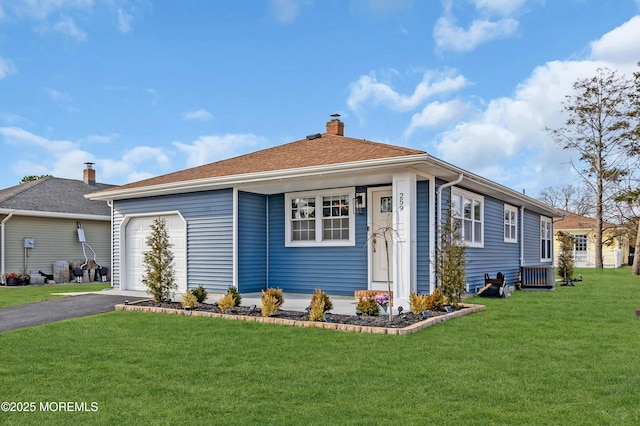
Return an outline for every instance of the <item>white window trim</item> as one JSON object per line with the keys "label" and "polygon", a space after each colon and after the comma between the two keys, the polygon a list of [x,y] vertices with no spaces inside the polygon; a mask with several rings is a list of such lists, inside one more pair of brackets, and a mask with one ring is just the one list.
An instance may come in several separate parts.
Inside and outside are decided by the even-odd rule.
{"label": "white window trim", "polygon": [[[355,224],[356,218],[353,203],[355,196],[355,187],[349,188],[341,188],[324,190],[287,193],[285,195],[285,247],[307,247],[330,246],[355,246]],[[323,219],[322,214],[322,198],[329,195],[348,195],[349,199],[349,240],[322,240],[322,234]],[[293,241],[291,233],[291,198],[301,198],[304,197],[316,197],[316,208],[320,215],[316,215],[316,241]]]}
{"label": "white window trim", "polygon": [[[517,243],[518,227],[518,208],[514,206],[506,204],[504,204],[504,212],[509,211],[513,213],[515,218],[514,231],[514,238],[508,237],[505,233],[504,238],[504,242],[509,243]],[[504,233],[504,225],[506,225],[506,223],[503,223],[503,231]],[[504,214],[503,216],[503,222],[504,222]]]}
{"label": "white window trim", "polygon": [[453,187],[452,190],[451,195],[458,195],[471,200],[479,202],[481,204],[480,215],[480,221],[481,233],[480,231],[481,239],[480,243],[475,241],[471,242],[464,240],[464,242],[468,247],[479,248],[484,248],[484,243],[485,239],[484,235],[485,225],[484,211],[485,207],[484,196],[471,192],[455,187]]}
{"label": "white window trim", "polygon": [[541,215],[540,220],[540,228],[542,228],[542,223],[547,222],[549,226],[549,242],[550,240],[548,257],[543,259],[542,254],[542,245],[544,241],[548,241],[542,239],[542,235],[540,235],[540,255],[541,253],[540,260],[542,262],[550,262],[553,258],[553,232],[552,219]]}

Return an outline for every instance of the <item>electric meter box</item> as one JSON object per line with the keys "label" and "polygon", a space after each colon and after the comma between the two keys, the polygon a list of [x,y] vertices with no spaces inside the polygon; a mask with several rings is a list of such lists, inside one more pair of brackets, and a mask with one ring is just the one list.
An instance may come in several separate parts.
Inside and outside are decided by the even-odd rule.
{"label": "electric meter box", "polygon": [[23,240],[23,247],[29,249],[33,249],[35,244],[35,240],[34,238],[26,237]]}

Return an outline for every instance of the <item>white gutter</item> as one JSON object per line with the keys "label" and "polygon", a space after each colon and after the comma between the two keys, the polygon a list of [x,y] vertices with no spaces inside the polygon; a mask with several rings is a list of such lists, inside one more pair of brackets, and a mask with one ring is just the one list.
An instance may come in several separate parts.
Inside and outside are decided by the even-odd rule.
{"label": "white gutter", "polygon": [[[3,277],[5,273],[5,223],[13,216],[13,212],[9,212],[7,216],[3,219],[0,225],[0,256],[1,266],[0,277]],[[4,282],[4,278],[2,278],[3,284]]]}
{"label": "white gutter", "polygon": [[[437,210],[436,238],[436,244],[440,244],[441,239],[442,227],[442,222],[441,218],[442,212],[442,191],[447,188],[455,185],[461,182],[464,178],[463,173],[460,173],[457,179],[453,181],[444,184],[440,186],[437,190],[437,202],[438,204]],[[430,283],[430,293],[432,294],[435,289],[435,281]],[[435,260],[435,248],[434,250],[434,262]]]}
{"label": "white gutter", "polygon": [[362,171],[370,171],[379,168],[387,168],[391,166],[407,166],[424,161],[429,158],[428,154],[415,154],[417,155],[403,156],[319,166],[280,170],[256,172],[243,174],[222,176],[188,181],[181,181],[155,185],[111,190],[105,190],[85,195],[85,198],[93,200],[110,200],[125,199],[190,192],[202,191],[255,183],[293,179],[308,178],[314,176],[344,172],[352,173]]}

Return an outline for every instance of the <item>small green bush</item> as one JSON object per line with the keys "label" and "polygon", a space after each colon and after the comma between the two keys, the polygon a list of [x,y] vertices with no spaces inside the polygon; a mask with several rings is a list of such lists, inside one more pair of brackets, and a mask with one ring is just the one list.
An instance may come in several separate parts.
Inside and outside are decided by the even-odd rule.
{"label": "small green bush", "polygon": [[193,308],[197,307],[198,303],[198,301],[196,297],[191,290],[187,290],[187,292],[183,295],[182,300],[182,307],[185,308]]}
{"label": "small green bush", "polygon": [[310,312],[310,320],[315,321],[323,321],[325,318],[325,313],[333,309],[333,304],[328,296],[325,292],[318,288],[314,291],[310,304],[311,309]]}
{"label": "small green bush", "polygon": [[378,316],[380,311],[380,306],[376,301],[374,295],[369,295],[365,296],[360,296],[356,308],[359,311],[364,315],[369,316]]}
{"label": "small green bush", "polygon": [[262,290],[262,296],[264,300],[265,295],[267,295],[275,297],[277,306],[279,308],[284,302],[283,294],[282,289],[276,288],[267,288],[267,290]]}
{"label": "small green bush", "polygon": [[411,293],[409,301],[411,310],[413,314],[423,314],[421,313],[429,309],[430,303],[429,299],[429,295],[420,294],[416,293]]}
{"label": "small green bush", "polygon": [[265,317],[268,317],[272,315],[277,312],[278,308],[278,301],[277,297],[267,293],[263,292],[262,299],[261,315]]}
{"label": "small green bush", "polygon": [[201,285],[196,288],[191,290],[191,291],[196,298],[197,299],[198,303],[202,303],[206,300],[208,293],[202,285]]}
{"label": "small green bush", "polygon": [[228,310],[229,310],[235,306],[235,300],[232,294],[228,293],[218,300],[218,306],[222,311],[224,313]]}
{"label": "small green bush", "polygon": [[234,302],[234,306],[240,306],[242,298],[236,287],[232,286],[229,286],[227,290],[227,294],[231,295],[233,298]]}

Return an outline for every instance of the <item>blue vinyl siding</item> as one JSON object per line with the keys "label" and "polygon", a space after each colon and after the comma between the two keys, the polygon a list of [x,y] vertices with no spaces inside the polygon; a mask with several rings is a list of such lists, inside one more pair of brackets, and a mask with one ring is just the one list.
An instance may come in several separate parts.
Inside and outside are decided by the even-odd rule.
{"label": "blue vinyl siding", "polygon": [[[285,292],[309,294],[313,292],[315,288],[320,288],[329,294],[338,295],[353,295],[354,290],[367,289],[367,254],[365,245],[367,236],[366,208],[361,215],[355,214],[356,224],[356,242],[355,246],[339,247],[285,247],[285,211],[284,194],[269,196],[269,287],[282,288]],[[366,192],[365,188],[357,188],[355,192]]]}
{"label": "blue vinyl siding", "polygon": [[540,225],[541,216],[536,213],[525,211],[524,226],[524,239],[525,243],[524,250],[524,266],[548,266],[552,264],[552,262],[541,262],[541,223]]}
{"label": "blue vinyl siding", "polygon": [[417,293],[429,294],[430,274],[431,267],[429,254],[429,240],[430,232],[429,225],[430,221],[429,214],[429,181],[417,181],[417,207],[416,211],[417,219]]}
{"label": "blue vinyl siding", "polygon": [[484,276],[487,272],[493,279],[499,271],[504,274],[509,285],[513,285],[516,279],[520,264],[520,244],[504,242],[504,202],[484,195],[484,248],[478,248],[468,247],[467,252],[467,265],[466,278],[470,291],[474,292],[476,287],[484,284]]}
{"label": "blue vinyl siding", "polygon": [[[201,192],[152,197],[139,199],[121,200],[114,202],[114,229],[118,230],[125,215],[130,215],[172,211],[180,211],[187,223],[187,288],[194,288],[201,285],[211,292],[217,293],[226,292],[226,288],[233,283],[233,207],[233,190],[219,190],[221,191]],[[114,284],[118,285],[121,272],[119,256],[114,255]],[[114,254],[120,252],[120,234],[114,231]]]}
{"label": "blue vinyl siding", "polygon": [[238,197],[238,287],[240,292],[258,292],[267,287],[267,225],[266,196],[258,194],[239,192]]}

